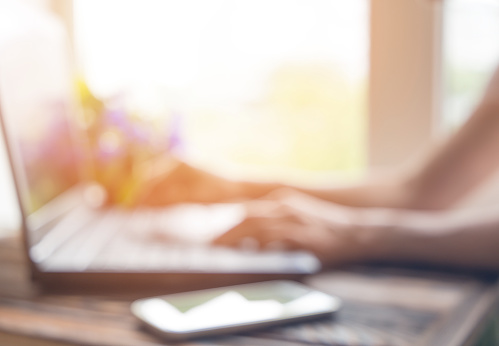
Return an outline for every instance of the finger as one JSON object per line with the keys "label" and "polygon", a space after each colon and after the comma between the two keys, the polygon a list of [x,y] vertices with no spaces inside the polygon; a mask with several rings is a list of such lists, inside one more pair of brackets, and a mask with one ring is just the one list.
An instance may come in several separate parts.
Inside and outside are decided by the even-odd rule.
{"label": "finger", "polygon": [[315,243],[318,239],[309,233],[310,229],[308,227],[304,227],[300,225],[289,225],[283,229],[273,232],[271,236],[267,238],[268,244],[271,244],[275,242],[279,242],[288,250],[304,250],[314,252],[315,248]]}
{"label": "finger", "polygon": [[317,230],[313,236],[308,236],[306,232],[299,232],[291,233],[286,240],[289,247],[294,246],[295,248],[311,252],[318,258],[325,267],[332,267],[354,262],[359,258],[356,247],[343,239],[330,234],[324,234],[321,230]]}
{"label": "finger", "polygon": [[263,200],[282,200],[287,198],[296,194],[300,194],[298,191],[292,188],[288,187],[284,187],[273,190],[261,198]]}
{"label": "finger", "polygon": [[278,218],[270,217],[250,217],[245,220],[234,228],[223,234],[214,240],[214,244],[228,246],[237,246],[241,245],[241,240],[244,238],[250,238],[257,242],[259,246],[265,245],[272,241],[281,239],[285,237],[287,226],[290,223],[286,223],[284,219],[277,217]]}
{"label": "finger", "polygon": [[248,215],[255,217],[261,217],[276,216],[281,213],[278,212],[281,204],[275,201],[260,199],[256,200],[252,200],[245,203],[245,207]]}
{"label": "finger", "polygon": [[258,251],[261,247],[259,241],[253,237],[243,237],[239,242],[238,246],[241,250],[246,251]]}
{"label": "finger", "polygon": [[345,244],[327,230],[320,227],[313,227],[298,225],[289,225],[283,228],[268,233],[268,236],[262,240],[262,247],[273,246],[274,242],[278,242],[287,250],[302,250],[312,252],[324,263],[342,263],[345,259],[345,254],[348,254],[348,249],[343,248]]}
{"label": "finger", "polygon": [[255,220],[251,219],[247,219],[242,222],[230,230],[216,238],[211,242],[216,245],[229,246],[234,246],[239,245],[241,239],[246,238],[254,238],[258,240],[260,237],[261,228],[256,226]]}
{"label": "finger", "polygon": [[290,248],[286,242],[281,239],[282,240],[273,240],[268,242],[264,247],[266,250],[275,251],[281,251],[290,250]]}

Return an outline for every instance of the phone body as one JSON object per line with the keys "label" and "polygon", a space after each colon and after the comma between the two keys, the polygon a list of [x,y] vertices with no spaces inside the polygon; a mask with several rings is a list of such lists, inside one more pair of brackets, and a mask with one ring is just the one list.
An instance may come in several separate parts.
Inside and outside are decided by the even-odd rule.
{"label": "phone body", "polygon": [[329,295],[293,281],[270,281],[181,293],[142,299],[132,302],[131,311],[146,327],[157,335],[173,340],[183,340],[191,338],[246,331],[291,322],[303,321],[323,317],[330,317],[341,308],[341,299]]}

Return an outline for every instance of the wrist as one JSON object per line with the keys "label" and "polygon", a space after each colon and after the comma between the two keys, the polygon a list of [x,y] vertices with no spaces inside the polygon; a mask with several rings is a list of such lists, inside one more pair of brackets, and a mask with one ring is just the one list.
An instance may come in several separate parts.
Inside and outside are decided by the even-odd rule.
{"label": "wrist", "polygon": [[269,183],[247,182],[234,182],[235,186],[233,186],[233,190],[236,196],[245,198],[250,199],[254,199],[262,197],[268,194],[273,191],[285,187],[281,184],[277,183]]}
{"label": "wrist", "polygon": [[359,248],[359,256],[362,261],[380,261],[389,260],[393,258],[396,240],[400,235],[399,227],[401,214],[398,210],[394,209],[369,208],[367,209],[360,209],[357,214],[353,227],[355,228],[352,232],[356,238],[357,247]]}
{"label": "wrist", "polygon": [[363,222],[364,231],[359,234],[361,242],[366,249],[366,260],[373,261],[416,261],[424,257],[429,245],[448,233],[448,220],[447,213],[443,212],[418,212],[403,210],[390,209],[388,210],[369,210]]}

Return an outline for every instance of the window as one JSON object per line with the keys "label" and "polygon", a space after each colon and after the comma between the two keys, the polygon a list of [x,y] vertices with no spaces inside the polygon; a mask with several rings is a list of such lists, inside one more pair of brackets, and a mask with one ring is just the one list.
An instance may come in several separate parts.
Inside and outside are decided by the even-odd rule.
{"label": "window", "polygon": [[499,2],[492,0],[452,0],[445,3],[444,34],[444,110],[442,122],[444,129],[453,129],[464,122],[475,106],[492,72],[499,62]]}
{"label": "window", "polygon": [[251,172],[253,177],[288,179],[302,175],[295,172],[334,172],[344,177],[356,176],[365,169],[367,151],[366,110],[369,55],[369,9],[367,0],[251,0],[121,1],[111,0],[101,1],[75,0],[75,39],[80,65],[91,90],[101,99],[110,99],[119,94],[125,94],[128,108],[140,116],[165,123],[165,127],[174,126],[181,140],[181,155],[209,169],[222,168],[236,172]]}

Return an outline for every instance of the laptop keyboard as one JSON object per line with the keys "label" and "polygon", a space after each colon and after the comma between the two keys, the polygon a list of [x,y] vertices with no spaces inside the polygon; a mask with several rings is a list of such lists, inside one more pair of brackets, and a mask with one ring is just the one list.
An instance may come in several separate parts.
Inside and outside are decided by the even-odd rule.
{"label": "laptop keyboard", "polygon": [[104,212],[98,217],[93,219],[77,232],[72,231],[72,236],[57,248],[53,254],[40,263],[45,270],[58,271],[101,271],[180,272],[294,272],[298,271],[315,272],[320,266],[316,258],[308,253],[300,252],[260,251],[246,251],[210,245],[210,240],[239,222],[242,217],[241,210],[229,204],[226,209],[222,206],[203,206],[172,208],[164,210],[144,210],[132,212],[115,209]]}

